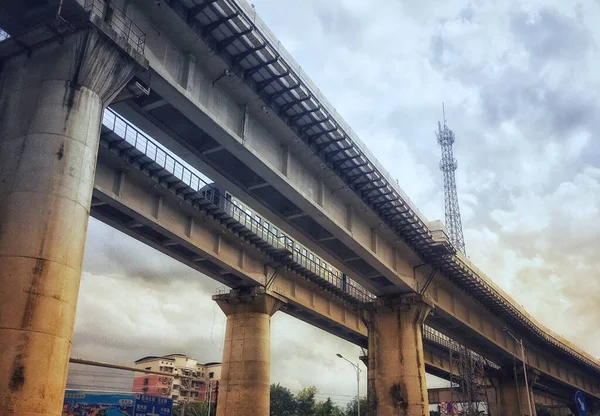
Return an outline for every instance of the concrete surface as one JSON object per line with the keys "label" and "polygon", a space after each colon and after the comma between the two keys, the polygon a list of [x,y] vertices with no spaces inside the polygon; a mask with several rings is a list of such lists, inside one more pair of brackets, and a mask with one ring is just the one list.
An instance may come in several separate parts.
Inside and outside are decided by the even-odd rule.
{"label": "concrete surface", "polygon": [[61,415],[66,377],[95,169],[99,134],[99,123],[103,105],[132,77],[135,65],[122,57],[121,52],[92,28],[66,36],[63,44],[51,43],[35,49],[29,59],[24,53],[4,62],[0,78],[2,85],[0,100],[0,352],[0,416]]}
{"label": "concrete surface", "polygon": [[428,396],[426,383],[422,336],[422,325],[432,306],[415,297],[411,296],[382,300],[378,300],[375,307],[365,311],[369,334],[368,365],[368,400],[370,413],[377,416],[429,416]]}
{"label": "concrete surface", "polygon": [[217,416],[247,415],[258,416],[268,416],[270,408],[270,318],[284,303],[278,298],[259,289],[248,291],[233,291],[229,294],[215,295],[213,298],[227,316],[221,377],[219,389],[219,398],[217,408]]}

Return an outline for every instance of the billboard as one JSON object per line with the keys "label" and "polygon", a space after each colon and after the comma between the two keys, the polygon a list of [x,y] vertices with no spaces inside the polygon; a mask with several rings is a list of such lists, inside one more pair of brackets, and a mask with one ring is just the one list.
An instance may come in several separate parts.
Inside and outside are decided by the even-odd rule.
{"label": "billboard", "polygon": [[66,390],[65,395],[62,416],[134,416],[135,396],[132,394],[93,392],[70,390]]}
{"label": "billboard", "polygon": [[172,399],[161,397],[147,395],[136,393],[135,411],[134,416],[170,416],[171,414],[173,402]]}

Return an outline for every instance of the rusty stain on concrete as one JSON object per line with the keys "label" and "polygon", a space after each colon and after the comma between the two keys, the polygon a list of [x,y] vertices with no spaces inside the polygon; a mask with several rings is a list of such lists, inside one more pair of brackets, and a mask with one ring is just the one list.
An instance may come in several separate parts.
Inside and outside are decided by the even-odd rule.
{"label": "rusty stain on concrete", "polygon": [[16,362],[12,372],[10,380],[9,388],[13,391],[20,391],[25,382],[25,370],[24,365],[20,362]]}
{"label": "rusty stain on concrete", "polygon": [[58,152],[56,154],[59,161],[62,160],[62,159],[64,155],[64,142],[61,142]]}

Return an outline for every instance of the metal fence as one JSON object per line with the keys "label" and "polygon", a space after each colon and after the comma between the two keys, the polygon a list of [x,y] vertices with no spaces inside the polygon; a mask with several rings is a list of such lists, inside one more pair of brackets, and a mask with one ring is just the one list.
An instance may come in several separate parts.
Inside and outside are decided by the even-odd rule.
{"label": "metal fence", "polygon": [[374,300],[375,296],[360,286],[341,277],[337,271],[330,270],[325,262],[271,225],[258,220],[252,212],[248,212],[218,190],[213,185],[185,166],[161,148],[152,140],[110,109],[105,109],[103,116],[103,124],[117,135],[146,156],[163,169],[167,171],[194,191],[199,193],[225,213],[259,237],[260,239],[276,249],[288,250],[291,254],[292,261],[303,268],[307,272],[314,274],[356,300],[362,302],[369,302]]}
{"label": "metal fence", "polygon": [[450,348],[452,340],[448,337],[430,327],[424,324],[422,328],[423,333],[423,337],[437,344],[445,347]]}
{"label": "metal fence", "polygon": [[86,0],[84,6],[85,10],[98,16],[112,27],[120,37],[124,38],[137,52],[142,53],[144,52],[146,37],[145,33],[129,18],[125,14],[122,10],[112,4],[109,5],[105,0]]}

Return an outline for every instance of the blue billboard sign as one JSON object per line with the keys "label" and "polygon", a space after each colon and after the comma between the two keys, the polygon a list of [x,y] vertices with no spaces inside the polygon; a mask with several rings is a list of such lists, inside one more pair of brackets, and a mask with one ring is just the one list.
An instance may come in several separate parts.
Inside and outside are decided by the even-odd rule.
{"label": "blue billboard sign", "polygon": [[95,416],[101,414],[107,416],[134,416],[135,395],[131,394],[115,393],[93,392],[70,390],[66,390],[65,395],[62,416]]}
{"label": "blue billboard sign", "polygon": [[134,416],[170,416],[171,414],[173,403],[172,399],[141,394],[136,394],[135,411]]}

